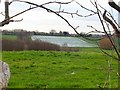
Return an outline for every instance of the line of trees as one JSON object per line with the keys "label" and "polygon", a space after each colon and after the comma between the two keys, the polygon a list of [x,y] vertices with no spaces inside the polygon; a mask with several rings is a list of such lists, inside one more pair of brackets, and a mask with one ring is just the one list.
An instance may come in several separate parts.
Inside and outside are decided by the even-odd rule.
{"label": "line of trees", "polygon": [[30,34],[31,35],[39,35],[52,36],[70,36],[83,37],[87,37],[100,38],[103,36],[105,35],[99,34],[89,34],[82,32],[81,31],[80,35],[76,34],[71,34],[67,31],[62,31],[56,32],[56,30],[53,31],[52,29],[49,33],[45,32],[33,31],[29,31],[21,29],[15,29],[13,30],[1,30],[1,33],[4,35],[16,35],[20,33],[24,33],[24,35]]}

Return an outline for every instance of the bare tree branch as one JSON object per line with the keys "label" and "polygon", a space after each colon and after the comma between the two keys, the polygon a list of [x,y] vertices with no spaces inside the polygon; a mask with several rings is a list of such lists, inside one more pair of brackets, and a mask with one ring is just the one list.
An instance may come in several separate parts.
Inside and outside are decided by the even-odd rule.
{"label": "bare tree branch", "polygon": [[92,26],[88,25],[86,26],[89,27],[95,30],[91,32],[103,33],[105,32],[103,32],[98,30]]}
{"label": "bare tree branch", "polygon": [[[105,83],[104,84],[103,88],[105,88],[107,84],[110,84],[110,77],[111,67],[111,63],[109,59],[108,61],[108,70]],[[110,87],[108,88],[111,88],[111,84]]]}
{"label": "bare tree branch", "polygon": [[105,20],[110,23],[113,28],[114,29],[116,33],[120,33],[118,30],[117,26],[112,22],[113,21],[109,19],[106,15],[106,11],[107,13],[106,9],[103,14],[103,16],[104,20]]}
{"label": "bare tree branch", "polygon": [[67,19],[66,19],[58,13],[50,9],[45,7],[46,6],[36,4],[31,2],[26,1],[14,0],[15,1],[26,3],[32,5],[37,6],[35,7],[39,7],[43,9],[47,10],[47,12],[51,12],[55,14],[65,21],[78,35],[80,35],[76,29],[80,26],[78,26],[76,28],[71,25]]}
{"label": "bare tree branch", "polygon": [[0,14],[3,16],[5,16],[2,11]]}
{"label": "bare tree branch", "polygon": [[[47,12],[50,12],[51,14],[51,12],[55,14],[65,21],[79,36],[80,34],[77,30],[79,26],[75,27],[73,27],[67,19],[66,19],[61,15],[60,14],[60,13],[64,13],[69,14],[73,17],[73,15],[76,15],[80,17],[87,17],[97,14],[103,27],[103,29],[105,33],[108,37],[114,48],[119,58],[120,58],[120,56],[114,44],[112,39],[110,37],[105,29],[105,27],[103,23],[103,21],[100,15],[101,13],[101,12],[98,8],[97,3],[96,5],[96,0],[94,4],[91,0],[91,3],[96,7],[97,11],[97,12],[94,11],[87,8],[83,6],[79,3],[75,1],[79,6],[86,10],[90,12],[91,12],[93,13],[85,16],[78,14],[78,9],[77,11],[73,13],[67,12],[63,10],[61,10],[61,5],[64,4],[68,4],[72,2],[73,2],[73,0],[69,2],[56,2],[58,1],[49,2],[39,5],[28,1],[14,0],[9,3],[9,4],[13,3],[15,1],[26,3],[32,5],[36,6],[34,7],[30,7],[30,8],[23,11],[13,16],[8,18],[9,19],[6,19],[0,23],[1,26],[5,26],[3,25],[10,23],[8,22],[13,22],[17,20],[10,20],[13,18],[32,9],[39,7],[40,8],[47,10]],[[55,11],[46,7],[45,6],[45,5],[52,4],[54,3],[59,4],[60,5],[59,10],[60,11]],[[106,15],[106,10],[103,15],[103,19],[105,19],[107,21],[113,26],[114,30],[116,30],[117,33],[118,31],[116,26]],[[88,33],[96,32],[102,33],[104,33],[100,31],[91,26],[88,27],[90,27],[96,31],[92,31]]]}
{"label": "bare tree branch", "polygon": [[116,60],[120,61],[120,55],[114,43],[113,42],[113,41],[109,35],[108,34],[103,23],[102,19],[100,15],[100,11],[99,13],[100,9],[99,11],[98,6],[96,2],[95,1],[96,8],[98,13],[97,13],[100,21],[102,25],[103,29],[105,33],[109,39],[116,53],[118,57],[118,59]]}
{"label": "bare tree branch", "polygon": [[102,9],[108,13],[107,15],[110,17],[111,17],[111,18],[118,27],[120,28],[119,24],[117,22],[111,14],[110,12],[109,12],[99,4],[99,5]]}
{"label": "bare tree branch", "polygon": [[73,15],[76,15],[80,17],[87,17],[92,16],[97,14],[95,13],[86,15],[82,15],[78,14],[78,9],[77,11],[73,13],[74,12],[68,12],[61,10],[63,11],[55,11],[58,13],[63,13],[72,15],[73,18]]}
{"label": "bare tree branch", "polygon": [[[73,2],[75,0],[72,0],[68,2],[60,2],[56,1],[48,2],[40,5],[42,5],[52,4],[55,3],[60,5],[63,4],[69,4]],[[19,0],[15,0],[17,1]]]}
{"label": "bare tree branch", "polygon": [[[99,47],[102,52],[103,53],[108,56],[120,62],[118,57],[117,59],[115,56],[109,54]],[[98,46],[99,46],[99,45],[98,44]]]}
{"label": "bare tree branch", "polygon": [[[7,19],[6,19],[1,22],[0,21],[0,26],[3,26],[11,22],[15,22],[14,21],[16,22],[16,20],[10,20],[13,18],[26,12],[33,9],[38,8],[36,7],[30,7],[30,8],[23,11],[17,14],[12,16]],[[17,22],[20,21],[24,20],[22,18],[21,20],[17,20]]]}
{"label": "bare tree branch", "polygon": [[85,7],[76,1],[75,1],[78,5],[86,10],[96,14],[98,12],[96,12]]}
{"label": "bare tree branch", "polygon": [[113,0],[109,0],[108,4],[113,8],[119,12],[120,12],[120,8]]}

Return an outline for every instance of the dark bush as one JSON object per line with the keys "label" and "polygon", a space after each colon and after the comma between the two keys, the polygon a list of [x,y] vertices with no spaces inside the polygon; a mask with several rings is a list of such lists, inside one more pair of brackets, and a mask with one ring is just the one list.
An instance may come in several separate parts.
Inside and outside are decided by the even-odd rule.
{"label": "dark bush", "polygon": [[109,50],[113,49],[112,45],[109,39],[105,37],[101,39],[99,43],[100,48],[104,49]]}
{"label": "dark bush", "polygon": [[39,41],[30,41],[16,40],[12,40],[2,39],[2,50],[7,51],[15,51],[30,50],[54,50],[59,51],[60,50],[60,46],[58,45],[52,44],[47,42]]}
{"label": "dark bush", "polygon": [[22,41],[18,40],[9,40],[6,39],[2,40],[2,50],[9,51],[13,51],[11,50],[16,51],[16,50],[19,51],[24,50],[24,45]]}
{"label": "dark bush", "polygon": [[58,45],[52,44],[47,42],[39,41],[30,41],[32,42],[27,42],[28,48],[28,50],[54,50],[59,51],[60,50],[60,46]]}

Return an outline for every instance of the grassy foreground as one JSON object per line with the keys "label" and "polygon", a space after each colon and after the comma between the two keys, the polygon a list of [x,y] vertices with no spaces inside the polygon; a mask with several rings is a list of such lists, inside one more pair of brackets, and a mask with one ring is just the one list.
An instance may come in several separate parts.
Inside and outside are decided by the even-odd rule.
{"label": "grassy foreground", "polygon": [[8,52],[4,51],[2,53],[2,60],[6,62],[10,65],[11,75],[11,77],[9,83],[9,88],[55,88],[98,88],[97,85],[97,84],[103,86],[106,80],[108,68],[108,60],[112,61],[111,62],[111,70],[109,82],[111,82],[107,84],[107,87],[112,88],[117,88],[118,86],[118,79],[116,74],[118,71],[118,63],[113,60],[109,57],[104,55],[96,48],[82,48],[81,47],[80,52],[66,52],[46,51],[6,51]]}

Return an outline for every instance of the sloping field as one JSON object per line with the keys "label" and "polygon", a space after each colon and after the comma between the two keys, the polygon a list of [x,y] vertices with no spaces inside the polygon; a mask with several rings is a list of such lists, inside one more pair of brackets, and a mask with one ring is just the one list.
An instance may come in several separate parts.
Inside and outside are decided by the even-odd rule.
{"label": "sloping field", "polygon": [[40,40],[51,43],[56,44],[62,46],[75,47],[98,47],[94,44],[92,44],[85,41],[77,37],[72,37],[58,36],[46,36],[34,35],[33,37],[32,35],[32,40]]}

